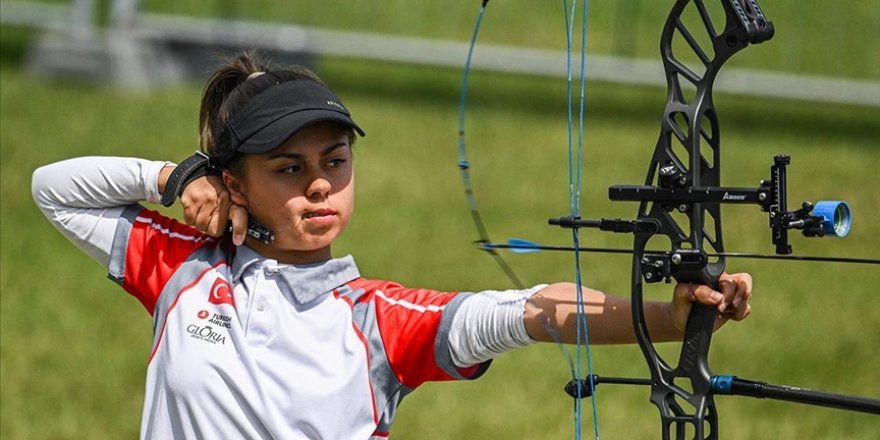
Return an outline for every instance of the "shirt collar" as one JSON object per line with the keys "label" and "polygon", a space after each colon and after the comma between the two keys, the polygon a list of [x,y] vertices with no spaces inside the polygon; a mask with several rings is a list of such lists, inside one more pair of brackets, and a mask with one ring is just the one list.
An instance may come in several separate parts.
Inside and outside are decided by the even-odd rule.
{"label": "shirt collar", "polygon": [[267,259],[249,247],[243,245],[238,247],[232,266],[233,280],[237,282],[249,267],[258,264],[276,271],[280,274],[287,284],[295,299],[301,304],[309,302],[322,295],[330,292],[334,289],[361,276],[353,259],[350,255],[345,257],[314,263],[300,265],[286,264],[279,264],[274,260]]}
{"label": "shirt collar", "polygon": [[233,282],[238,282],[243,275],[246,269],[261,260],[266,259],[246,245],[235,246],[235,252],[232,264],[232,270]]}

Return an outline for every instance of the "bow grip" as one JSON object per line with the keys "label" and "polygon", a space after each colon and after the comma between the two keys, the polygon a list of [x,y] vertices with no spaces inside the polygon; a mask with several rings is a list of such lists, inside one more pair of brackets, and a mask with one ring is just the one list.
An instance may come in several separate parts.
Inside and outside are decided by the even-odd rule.
{"label": "bow grip", "polygon": [[[708,364],[708,354],[718,312],[715,306],[704,305],[694,302],[686,324],[677,371],[679,375],[689,378],[695,396],[704,396],[712,391],[710,381],[712,374]],[[680,282],[691,282],[706,285],[715,290],[719,290],[719,280],[724,264],[703,266],[702,270],[679,275],[675,278]]]}
{"label": "bow grip", "polygon": [[715,307],[695,303],[692,308],[686,326],[678,367],[685,376],[691,379],[695,395],[710,391],[710,379],[712,374],[708,365],[708,352],[717,315],[717,311]]}

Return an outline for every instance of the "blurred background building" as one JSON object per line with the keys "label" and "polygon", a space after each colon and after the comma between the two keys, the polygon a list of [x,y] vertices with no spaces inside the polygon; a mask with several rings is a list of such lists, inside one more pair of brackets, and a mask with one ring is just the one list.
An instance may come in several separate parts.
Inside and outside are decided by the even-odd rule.
{"label": "blurred background building", "polygon": [[[231,14],[218,18],[204,18],[178,14],[146,12],[140,0],[74,0],[58,3],[4,0],[0,4],[0,23],[30,27],[46,31],[29,50],[27,65],[32,72],[47,76],[77,77],[92,82],[127,88],[142,89],[202,78],[211,70],[218,55],[230,54],[258,47],[269,58],[278,62],[309,64],[317,54],[438,66],[461,67],[467,48],[466,42],[351,31],[239,19]],[[717,80],[716,91],[822,102],[852,104],[880,107],[880,81],[863,80],[730,68]],[[614,55],[590,54],[588,79],[631,84],[665,86],[663,72],[658,60],[625,56],[635,34],[628,29],[614,34]],[[564,53],[557,50],[483,43],[479,45],[480,56],[474,59],[474,69],[553,76],[565,76]],[[615,24],[621,24],[639,8],[639,2],[623,2],[616,9]],[[237,8],[226,0],[228,11]]]}

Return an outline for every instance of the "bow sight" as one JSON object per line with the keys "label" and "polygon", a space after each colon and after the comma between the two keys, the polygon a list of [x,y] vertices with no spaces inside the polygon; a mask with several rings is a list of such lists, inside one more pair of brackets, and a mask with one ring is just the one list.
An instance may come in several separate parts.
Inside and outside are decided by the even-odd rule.
{"label": "bow sight", "polygon": [[[768,214],[772,240],[777,254],[784,255],[793,253],[787,234],[790,229],[799,229],[805,237],[821,237],[826,236],[843,237],[847,235],[852,223],[850,207],[844,201],[820,201],[815,204],[805,200],[799,210],[787,211],[787,167],[790,163],[790,156],[779,155],[774,158],[770,179],[761,181],[759,188],[723,187],[691,187],[689,177],[672,162],[659,167],[657,185],[612,185],[609,189],[609,198],[613,201],[653,202],[667,212],[677,211],[681,213],[688,213],[696,203],[758,204]],[[642,258],[642,268],[646,282],[668,281],[673,277],[682,281],[694,280],[693,276],[683,275],[700,271],[709,263],[710,254],[701,249],[679,248],[665,253],[652,253]],[[549,219],[550,224],[568,228],[589,227],[612,232],[642,232],[657,233],[661,231],[660,223],[650,218],[634,220],[609,219],[591,220],[569,217]]]}
{"label": "bow sight", "polygon": [[[549,224],[567,228],[596,228],[603,231],[635,234],[633,304],[634,323],[642,349],[652,366],[652,379],[605,377],[593,374],[584,379],[571,380],[563,389],[573,398],[590,397],[599,383],[653,386],[652,400],[660,408],[664,422],[663,438],[682,439],[689,423],[699,439],[717,439],[717,414],[714,408],[713,394],[750,396],[871,413],[880,415],[880,400],[749,380],[727,375],[711,375],[706,358],[715,317],[714,309],[703,306],[695,306],[687,325],[685,340],[678,367],[672,368],[656,355],[647,333],[642,306],[641,277],[649,284],[674,278],[682,282],[701,282],[714,285],[717,279],[711,267],[710,257],[723,258],[725,253],[708,253],[701,247],[679,247],[667,252],[645,251],[645,244],[651,236],[661,233],[684,233],[673,224],[663,224],[664,217],[641,216],[635,220],[610,219],[588,220],[569,216],[549,219]],[[788,230],[799,229],[805,237],[846,236],[852,224],[851,213],[846,202],[837,201],[803,202],[802,207],[794,211],[787,211],[786,177],[790,156],[779,155],[774,158],[770,179],[763,180],[758,188],[710,187],[691,186],[692,178],[670,162],[658,168],[657,185],[614,185],[609,188],[609,198],[614,201],[636,201],[644,204],[649,203],[665,212],[691,213],[695,207],[725,203],[758,205],[767,213],[777,254],[792,254],[792,248],[788,241]],[[676,384],[676,379],[690,379],[690,392]],[[689,415],[684,402],[692,404],[697,410]]]}

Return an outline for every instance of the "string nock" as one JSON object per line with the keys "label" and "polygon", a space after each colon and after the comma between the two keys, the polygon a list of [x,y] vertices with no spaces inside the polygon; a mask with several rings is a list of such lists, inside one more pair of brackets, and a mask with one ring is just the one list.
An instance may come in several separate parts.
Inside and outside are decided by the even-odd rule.
{"label": "string nock", "polygon": [[592,395],[596,385],[598,385],[599,379],[598,375],[593,374],[583,379],[573,379],[566,384],[564,388],[565,392],[574,399],[589,397]]}
{"label": "string nock", "polygon": [[481,250],[485,251],[489,253],[494,253],[497,249],[497,245],[487,240],[483,239],[484,240],[478,240],[473,242],[474,246]]}
{"label": "string nock", "polygon": [[458,166],[460,170],[466,170],[470,168],[470,165],[468,161],[466,160],[462,160],[458,162]]}

